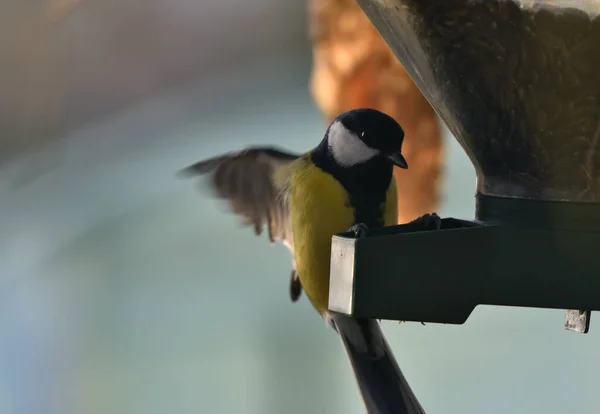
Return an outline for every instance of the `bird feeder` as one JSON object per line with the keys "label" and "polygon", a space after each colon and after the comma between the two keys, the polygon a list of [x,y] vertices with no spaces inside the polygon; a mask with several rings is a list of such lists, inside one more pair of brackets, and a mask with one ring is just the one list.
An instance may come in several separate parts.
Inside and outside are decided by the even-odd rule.
{"label": "bird feeder", "polygon": [[329,310],[359,317],[438,323],[463,324],[477,305],[492,305],[568,309],[566,327],[587,333],[590,311],[600,308],[600,97],[600,3],[590,0],[357,0],[360,5],[474,164],[477,177],[474,220],[443,218],[440,230],[427,230],[411,223],[377,230],[358,240],[345,233],[333,237]]}

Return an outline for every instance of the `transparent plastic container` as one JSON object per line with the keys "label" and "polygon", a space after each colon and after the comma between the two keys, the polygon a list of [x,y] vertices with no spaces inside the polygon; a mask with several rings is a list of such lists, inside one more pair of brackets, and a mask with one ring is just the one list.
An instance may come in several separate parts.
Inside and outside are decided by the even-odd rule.
{"label": "transparent plastic container", "polygon": [[495,0],[359,0],[360,4],[426,97],[463,147],[476,168],[478,179],[477,190],[482,195],[557,201],[600,202],[600,15],[600,2],[593,0],[521,1]]}

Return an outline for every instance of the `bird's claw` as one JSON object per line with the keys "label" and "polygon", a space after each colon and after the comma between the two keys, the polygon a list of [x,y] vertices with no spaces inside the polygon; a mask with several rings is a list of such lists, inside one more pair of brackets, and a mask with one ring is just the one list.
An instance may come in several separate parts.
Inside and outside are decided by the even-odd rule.
{"label": "bird's claw", "polygon": [[420,222],[425,230],[429,230],[431,229],[438,230],[441,228],[442,220],[437,214],[438,213],[432,212],[434,213],[429,213],[422,216],[414,220],[414,222]]}
{"label": "bird's claw", "polygon": [[359,238],[358,239],[366,237],[368,235],[369,229],[367,225],[363,223],[357,223],[348,229],[348,232],[350,232],[354,234],[355,238]]}

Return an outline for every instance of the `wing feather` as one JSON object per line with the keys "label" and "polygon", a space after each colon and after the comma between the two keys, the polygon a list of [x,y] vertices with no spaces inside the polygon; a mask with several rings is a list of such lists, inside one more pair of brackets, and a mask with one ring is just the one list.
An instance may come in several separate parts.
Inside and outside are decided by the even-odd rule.
{"label": "wing feather", "polygon": [[261,235],[266,226],[268,233],[270,242],[283,241],[292,251],[292,237],[289,225],[289,211],[284,197],[280,197],[281,187],[276,177],[277,170],[287,167],[301,156],[271,147],[252,147],[242,151],[229,153],[195,163],[181,170],[180,174],[184,176],[211,175],[212,187],[219,198],[227,200],[233,213],[241,217],[244,224],[254,227],[256,235]]}

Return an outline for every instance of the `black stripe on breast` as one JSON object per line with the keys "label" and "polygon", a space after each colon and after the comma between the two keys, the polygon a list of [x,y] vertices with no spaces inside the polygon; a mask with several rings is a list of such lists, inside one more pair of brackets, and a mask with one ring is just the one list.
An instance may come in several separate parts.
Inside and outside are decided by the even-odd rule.
{"label": "black stripe on breast", "polygon": [[311,155],[311,159],[316,166],[333,176],[344,188],[348,194],[348,203],[354,210],[354,222],[366,224],[370,229],[384,226],[384,218],[386,197],[388,188],[391,182],[394,167],[384,159],[376,158],[362,164],[350,167],[341,167],[332,159],[327,150],[320,145]]}

